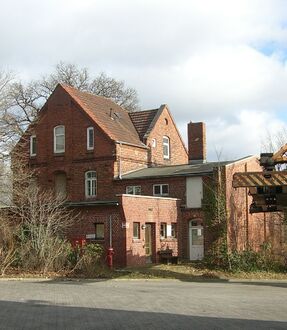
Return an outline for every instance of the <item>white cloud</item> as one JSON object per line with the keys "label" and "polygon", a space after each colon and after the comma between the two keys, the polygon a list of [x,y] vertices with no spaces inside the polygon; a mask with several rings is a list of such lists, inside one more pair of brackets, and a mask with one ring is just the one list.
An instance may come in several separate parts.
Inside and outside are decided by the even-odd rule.
{"label": "white cloud", "polygon": [[163,103],[167,103],[180,127],[190,120],[195,121],[204,121],[208,123],[210,148],[223,149],[227,156],[235,157],[250,153],[259,153],[260,144],[258,140],[264,125],[270,124],[275,131],[283,123],[278,119],[279,113],[287,110],[287,0],[182,0],[178,2],[171,0],[108,0],[86,0],[81,2],[74,0],[52,0],[40,3],[35,0],[12,0],[1,5],[0,20],[0,39],[1,43],[0,62],[5,67],[14,69],[26,78],[36,77],[40,74],[51,71],[54,64],[62,60],[89,67],[94,72],[105,71],[118,78],[123,79],[138,90],[144,108],[153,108]]}

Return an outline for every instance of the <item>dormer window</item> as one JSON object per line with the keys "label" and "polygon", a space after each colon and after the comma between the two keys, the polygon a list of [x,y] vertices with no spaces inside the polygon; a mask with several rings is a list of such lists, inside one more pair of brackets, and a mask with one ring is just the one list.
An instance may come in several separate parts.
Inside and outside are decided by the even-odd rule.
{"label": "dormer window", "polygon": [[30,137],[30,156],[36,156],[36,136],[34,135]]}
{"label": "dormer window", "polygon": [[170,141],[168,137],[167,136],[163,136],[163,158],[166,159],[170,159]]}
{"label": "dormer window", "polygon": [[92,127],[88,127],[87,130],[87,150],[93,150],[94,148],[94,128]]}
{"label": "dormer window", "polygon": [[61,125],[60,126],[56,126],[54,129],[54,153],[64,153],[65,151],[65,126]]}

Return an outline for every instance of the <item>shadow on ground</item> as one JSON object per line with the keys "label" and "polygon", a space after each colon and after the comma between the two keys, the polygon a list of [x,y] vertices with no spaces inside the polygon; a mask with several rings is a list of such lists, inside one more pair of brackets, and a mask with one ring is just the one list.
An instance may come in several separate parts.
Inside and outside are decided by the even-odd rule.
{"label": "shadow on ground", "polygon": [[79,330],[86,329],[95,329],[99,330],[104,329],[132,329],[143,330],[163,329],[167,330],[172,329],[254,329],[287,329],[287,322],[225,318],[202,316],[190,316],[175,314],[134,311],[117,310],[97,308],[91,308],[51,305],[43,301],[35,301],[32,300],[23,302],[0,301],[0,311],[1,329],[9,330],[20,329],[43,329],[75,329]]}

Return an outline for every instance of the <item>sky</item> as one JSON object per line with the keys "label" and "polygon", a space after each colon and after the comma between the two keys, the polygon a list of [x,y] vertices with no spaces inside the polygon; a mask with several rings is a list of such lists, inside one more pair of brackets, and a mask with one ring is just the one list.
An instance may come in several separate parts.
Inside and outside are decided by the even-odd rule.
{"label": "sky", "polygon": [[126,85],[135,88],[138,92],[142,109],[156,108],[163,104],[167,104],[185,141],[187,123],[202,121],[207,124],[207,147],[209,160],[222,160],[239,158],[264,151],[262,145],[268,135],[275,136],[287,126],[287,0],[117,0],[51,0],[47,1],[25,0],[0,1],[0,69],[13,70],[20,79],[28,81],[53,71],[55,65],[62,61],[88,68],[93,75],[104,72],[113,77],[124,80]]}

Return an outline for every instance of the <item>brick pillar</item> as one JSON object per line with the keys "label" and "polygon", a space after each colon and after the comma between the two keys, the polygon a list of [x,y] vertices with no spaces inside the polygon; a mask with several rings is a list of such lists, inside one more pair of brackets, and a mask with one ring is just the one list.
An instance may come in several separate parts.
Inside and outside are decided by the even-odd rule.
{"label": "brick pillar", "polygon": [[188,146],[189,164],[194,163],[202,163],[206,161],[206,128],[205,123],[201,122],[195,123],[190,122],[189,124],[188,122]]}

